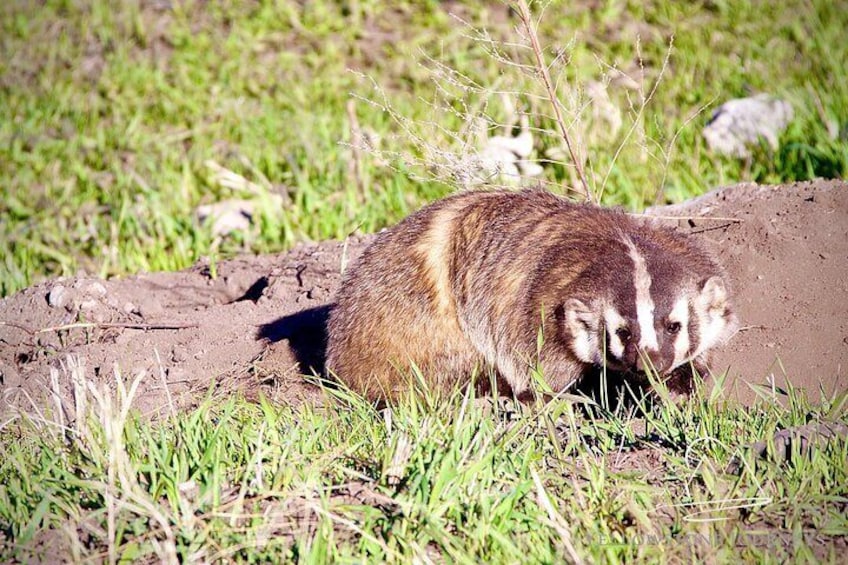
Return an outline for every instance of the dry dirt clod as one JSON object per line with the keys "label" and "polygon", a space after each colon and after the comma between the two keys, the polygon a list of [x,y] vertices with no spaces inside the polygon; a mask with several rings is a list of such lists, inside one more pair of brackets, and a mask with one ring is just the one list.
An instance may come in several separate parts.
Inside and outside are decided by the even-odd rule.
{"label": "dry dirt clod", "polygon": [[107,289],[101,282],[97,281],[93,281],[84,287],[84,293],[89,296],[96,298],[104,298],[107,294]]}
{"label": "dry dirt clod", "polygon": [[164,312],[164,309],[157,299],[151,296],[147,296],[142,298],[137,308],[139,313],[144,320],[149,320],[158,318],[163,316]]}
{"label": "dry dirt clod", "polygon": [[[848,437],[848,426],[839,423],[821,422],[822,423],[811,424],[784,429],[777,432],[772,436],[771,441],[775,447],[774,457],[780,461],[788,461],[795,452],[801,455],[809,454],[812,445],[819,445],[835,439]],[[763,440],[747,446],[755,459],[764,457],[768,450],[769,441]],[[730,474],[737,474],[745,467],[745,459],[738,454],[731,460],[724,472]]]}

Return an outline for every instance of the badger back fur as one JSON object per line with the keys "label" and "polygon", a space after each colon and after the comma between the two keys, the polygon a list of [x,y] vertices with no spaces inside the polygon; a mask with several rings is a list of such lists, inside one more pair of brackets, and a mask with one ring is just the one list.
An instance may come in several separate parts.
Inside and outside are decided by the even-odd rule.
{"label": "badger back fur", "polygon": [[698,372],[706,372],[707,353],[734,333],[737,324],[729,302],[729,286],[719,265],[689,237],[618,211],[568,201],[544,191],[479,191],[456,194],[424,208],[379,235],[346,274],[328,322],[327,370],[354,390],[372,399],[392,399],[409,386],[409,367],[417,367],[430,386],[441,389],[465,385],[472,374],[494,370],[519,398],[530,391],[532,369],[538,368],[553,391],[562,391],[600,367],[636,377],[649,369],[669,378],[679,393],[691,389],[691,362]]}

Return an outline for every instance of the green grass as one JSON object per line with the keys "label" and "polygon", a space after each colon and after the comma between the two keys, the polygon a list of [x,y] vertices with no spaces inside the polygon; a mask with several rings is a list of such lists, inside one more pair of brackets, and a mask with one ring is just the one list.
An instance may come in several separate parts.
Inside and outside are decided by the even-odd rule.
{"label": "green grass", "polygon": [[[654,407],[642,418],[600,410],[594,419],[562,401],[542,411],[495,411],[457,395],[435,406],[410,398],[387,417],[356,399],[315,407],[274,406],[234,399],[151,423],[121,412],[128,405],[88,391],[89,411],[70,423],[45,408],[0,428],[0,561],[27,561],[51,550],[78,560],[209,560],[557,562],[577,556],[587,562],[840,560],[848,533],[848,445],[843,437],[788,459],[747,460],[739,476],[722,472],[742,446],[767,438],[777,430],[819,421],[846,423],[845,398],[808,400],[795,394],[749,408],[720,404],[708,393],[680,408]],[[132,2],[15,0],[0,4],[0,295],[9,295],[42,278],[85,271],[106,276],[185,267],[200,257],[283,250],[299,241],[335,238],[392,224],[422,204],[455,190],[426,163],[433,148],[457,152],[469,112],[499,121],[508,113],[494,90],[508,90],[536,130],[536,158],[560,142],[538,83],[515,67],[490,57],[488,45],[444,11],[450,5],[471,25],[490,30],[502,53],[516,62],[529,63],[528,53],[512,47],[519,21],[495,3],[218,1]],[[556,51],[567,55],[568,64],[552,66],[572,132],[585,154],[590,186],[606,203],[638,208],[656,201],[677,201],[736,181],[783,182],[848,174],[848,42],[848,9],[825,0],[658,2],[551,3],[542,15],[539,33],[550,61]],[[745,162],[711,155],[699,133],[714,105],[753,92],[767,92],[791,100],[797,114],[776,152],[764,147]],[[264,199],[254,226],[246,233],[218,239],[194,218],[196,206],[245,195],[216,181],[210,160],[283,197]],[[612,104],[621,111],[622,128],[611,136],[582,104],[581,92],[613,65],[626,73],[633,88],[614,80],[608,89]],[[381,138],[377,151],[362,156],[358,176],[352,173],[347,102],[353,98],[360,128]],[[544,176],[558,192],[573,181],[568,163],[551,163]],[[462,73],[448,82],[439,64]]]}
{"label": "green grass", "polygon": [[587,562],[726,561],[733,559],[762,562],[822,560],[838,562],[848,531],[845,509],[848,502],[847,438],[817,444],[809,453],[793,452],[787,460],[772,455],[758,461],[748,456],[738,475],[723,472],[735,453],[779,430],[813,421],[848,423],[845,396],[812,404],[793,390],[783,404],[768,400],[749,410],[717,403],[709,391],[681,406],[654,407],[643,417],[598,409],[594,419],[566,400],[533,410],[509,403],[497,407],[457,394],[435,405],[411,397],[394,408],[390,418],[355,397],[331,401],[325,408],[275,406],[236,399],[152,423],[125,414],[132,402],[88,390],[86,417],[68,424],[45,410],[5,426],[0,461],[0,527],[4,537],[0,559],[24,561],[72,556],[76,560],[204,560],[336,562],[343,561],[559,562],[576,557]]}
{"label": "green grass", "polygon": [[[49,0],[40,5],[18,0],[0,6],[0,191],[0,294],[8,295],[44,277],[87,272],[109,275],[186,267],[200,257],[283,250],[298,241],[343,237],[356,230],[372,231],[395,222],[421,204],[454,190],[448,183],[415,180],[430,173],[414,162],[427,157],[413,136],[421,135],[433,148],[457,151],[459,146],[444,131],[459,131],[466,125],[462,110],[503,120],[506,112],[493,90],[516,92],[512,102],[531,115],[538,152],[560,143],[538,84],[514,67],[491,57],[472,31],[448,15],[445,3],[195,1],[161,2]],[[657,199],[677,201],[735,181],[781,182],[821,176],[842,177],[848,170],[848,81],[842,71],[848,64],[848,48],[842,38],[848,17],[837,1],[634,3],[606,2],[592,8],[554,1],[541,15],[540,36],[550,62],[557,51],[568,55],[568,64],[552,66],[574,135],[587,156],[590,184],[606,203],[638,208]],[[797,117],[778,152],[762,151],[749,163],[710,155],[699,133],[713,105],[760,90],[792,100]],[[210,160],[286,196],[285,205],[264,205],[252,232],[218,241],[194,217],[195,206],[238,195],[216,183],[205,163]],[[528,53],[508,46],[518,40],[518,19],[497,3],[472,3],[450,7],[477,29],[489,29],[501,52],[518,63],[533,63]],[[622,130],[609,136],[588,110],[578,113],[582,91],[612,66],[626,72],[638,88],[610,85],[610,100],[622,113]],[[364,73],[383,89],[392,113],[355,98],[359,126],[380,135],[386,163],[372,155],[362,157],[358,183],[351,173],[350,126],[344,105],[354,96],[383,101],[357,73]],[[440,76],[438,64],[447,65],[478,86],[467,91]],[[546,167],[545,179],[557,185],[572,182],[567,163]],[[412,130],[404,129],[393,116],[410,121]]]}

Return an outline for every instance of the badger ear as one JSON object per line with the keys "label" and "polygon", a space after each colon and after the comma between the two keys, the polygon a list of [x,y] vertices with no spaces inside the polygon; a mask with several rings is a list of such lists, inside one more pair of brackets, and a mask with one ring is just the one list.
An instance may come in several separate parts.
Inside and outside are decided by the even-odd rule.
{"label": "badger ear", "polygon": [[701,291],[701,299],[709,311],[722,310],[726,307],[728,299],[728,292],[724,280],[718,276],[713,276],[706,280],[703,284]]}
{"label": "badger ear", "polygon": [[566,327],[571,331],[572,335],[588,331],[594,331],[598,326],[600,321],[598,314],[582,301],[575,298],[570,298],[564,302],[562,306],[563,316]]}

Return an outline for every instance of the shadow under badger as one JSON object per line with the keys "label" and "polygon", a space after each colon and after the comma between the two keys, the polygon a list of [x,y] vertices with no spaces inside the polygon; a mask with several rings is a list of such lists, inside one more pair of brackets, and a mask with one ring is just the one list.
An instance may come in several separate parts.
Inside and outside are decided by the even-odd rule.
{"label": "shadow under badger", "polygon": [[[552,391],[561,392],[602,366],[643,383],[646,367],[663,376],[673,392],[688,394],[693,386],[693,369],[707,375],[707,353],[734,333],[737,323],[729,303],[729,288],[721,267],[688,236],[617,211],[569,201],[543,191],[479,191],[456,194],[423,208],[379,235],[346,274],[328,322],[327,370],[339,380],[371,400],[392,400],[409,387],[412,363],[419,368],[429,387],[444,390],[466,385],[473,374],[487,375],[493,369],[520,399],[531,393],[533,367],[539,367]],[[544,339],[538,348],[540,330]]]}

